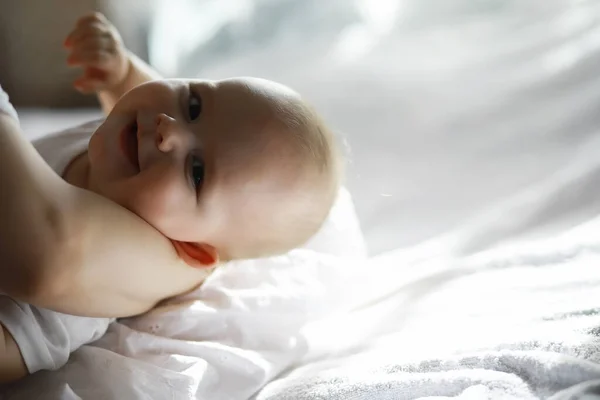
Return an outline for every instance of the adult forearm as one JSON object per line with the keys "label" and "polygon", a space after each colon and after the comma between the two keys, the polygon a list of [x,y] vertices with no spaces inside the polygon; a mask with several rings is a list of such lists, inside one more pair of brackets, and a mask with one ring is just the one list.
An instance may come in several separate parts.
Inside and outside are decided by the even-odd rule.
{"label": "adult forearm", "polygon": [[0,384],[8,383],[25,377],[28,373],[28,371],[18,346],[11,334],[0,323]]}
{"label": "adult forearm", "polygon": [[58,200],[53,194],[53,188],[59,178],[46,164],[32,146],[22,135],[17,120],[6,114],[0,112],[0,291],[18,299],[29,301],[40,293],[46,274],[51,272],[45,267],[52,264],[57,241],[60,241],[60,223]]}
{"label": "adult forearm", "polygon": [[98,92],[98,97],[103,111],[107,116],[119,99],[128,91],[141,84],[154,80],[162,79],[161,75],[149,65],[132,53],[129,53],[129,70],[126,78],[123,83],[109,90],[102,90]]}

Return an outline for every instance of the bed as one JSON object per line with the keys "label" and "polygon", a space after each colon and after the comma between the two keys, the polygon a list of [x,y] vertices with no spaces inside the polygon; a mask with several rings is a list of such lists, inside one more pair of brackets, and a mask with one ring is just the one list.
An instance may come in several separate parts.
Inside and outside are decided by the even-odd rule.
{"label": "bed", "polygon": [[[343,137],[350,149],[346,191],[342,191],[326,227],[306,246],[282,257],[244,262],[224,267],[197,292],[143,316],[113,324],[104,338],[75,352],[68,364],[56,371],[41,372],[3,390],[9,399],[149,399],[283,400],[348,399],[536,399],[569,400],[600,399],[600,151],[599,2],[593,1],[448,2],[430,1],[387,2],[379,14],[362,2],[363,25],[336,26],[336,36],[320,30],[322,42],[293,42],[308,68],[297,68],[287,42],[271,42],[250,54],[239,49],[207,64],[198,74],[205,76],[258,75],[281,80],[306,93]],[[22,127],[31,137],[98,116],[98,110],[58,111],[21,109]],[[192,58],[213,55],[214,48],[203,46],[181,58],[184,66],[194,65]],[[346,3],[331,1],[321,13],[332,16]],[[267,61],[283,55],[293,58],[276,65]],[[161,47],[162,35],[155,34],[150,46]],[[155,21],[156,32],[162,32],[164,21]],[[285,40],[296,40],[292,30]],[[296,21],[295,30],[306,29]]]}

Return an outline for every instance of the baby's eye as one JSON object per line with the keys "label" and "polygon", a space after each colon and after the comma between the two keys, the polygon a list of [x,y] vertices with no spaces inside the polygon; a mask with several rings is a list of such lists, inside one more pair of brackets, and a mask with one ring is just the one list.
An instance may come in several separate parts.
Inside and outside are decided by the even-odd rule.
{"label": "baby's eye", "polygon": [[190,164],[190,177],[192,182],[195,189],[198,189],[202,184],[204,180],[205,169],[203,160],[196,156],[192,156]]}
{"label": "baby's eye", "polygon": [[192,93],[189,98],[188,111],[188,115],[190,119],[190,121],[193,121],[197,119],[200,115],[202,111],[202,101],[200,97]]}

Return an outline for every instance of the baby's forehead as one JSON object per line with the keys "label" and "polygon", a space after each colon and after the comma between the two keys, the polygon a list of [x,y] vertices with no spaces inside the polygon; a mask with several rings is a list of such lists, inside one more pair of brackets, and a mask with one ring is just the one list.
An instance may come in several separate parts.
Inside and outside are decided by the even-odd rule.
{"label": "baby's forehead", "polygon": [[298,121],[304,114],[303,102],[297,93],[283,85],[267,80],[256,78],[232,78],[214,83],[212,94],[214,106],[215,117],[226,120],[230,124],[238,124],[250,126],[263,132],[268,131],[285,129],[289,122]]}
{"label": "baby's forehead", "polygon": [[244,175],[252,174],[252,179],[258,179],[265,174],[270,175],[277,171],[281,172],[288,167],[296,164],[298,160],[298,145],[293,137],[300,134],[298,126],[294,128],[289,126],[273,113],[266,113],[262,115],[250,115],[238,118],[230,118],[225,115],[221,116],[222,120],[218,125],[224,129],[215,131],[213,146],[210,146],[216,163],[225,174]]}
{"label": "baby's forehead", "polygon": [[201,92],[206,93],[206,113],[204,117],[207,122],[205,126],[211,133],[205,136],[213,145],[210,149],[229,160],[233,157],[238,160],[256,156],[261,153],[266,154],[274,152],[281,154],[290,151],[290,139],[301,132],[292,132],[300,129],[303,111],[302,100],[298,94],[284,85],[263,79],[242,77],[215,81],[189,80],[193,87],[194,83],[201,85]]}
{"label": "baby's forehead", "polygon": [[297,92],[285,85],[267,79],[252,77],[235,77],[216,81],[212,81],[218,86],[229,87],[237,87],[251,92],[259,96],[272,97],[299,97]]}
{"label": "baby's forehead", "polygon": [[259,78],[242,77],[238,78],[231,78],[212,82],[216,95],[221,95],[229,102],[233,101],[239,105],[248,106],[260,107],[265,111],[275,112],[286,110],[289,112],[293,110],[295,104],[301,102],[299,94],[286,86],[275,82]]}

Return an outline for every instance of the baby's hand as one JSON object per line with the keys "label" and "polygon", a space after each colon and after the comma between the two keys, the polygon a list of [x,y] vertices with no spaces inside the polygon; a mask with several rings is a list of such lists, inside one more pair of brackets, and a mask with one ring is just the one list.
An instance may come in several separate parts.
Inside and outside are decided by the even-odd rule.
{"label": "baby's hand", "polygon": [[74,81],[74,88],[83,93],[89,93],[114,89],[125,81],[130,68],[130,61],[128,53],[116,28],[100,13],[96,12],[79,19],[74,29],[65,40],[64,45],[70,52],[67,61],[67,65],[83,67],[83,75]]}

